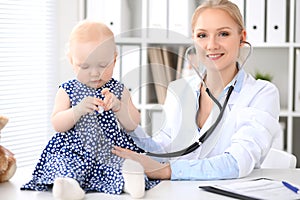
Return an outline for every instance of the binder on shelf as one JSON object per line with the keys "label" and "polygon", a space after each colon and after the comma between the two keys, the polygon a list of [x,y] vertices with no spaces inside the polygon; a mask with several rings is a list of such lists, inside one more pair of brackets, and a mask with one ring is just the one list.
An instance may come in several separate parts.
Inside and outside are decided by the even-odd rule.
{"label": "binder on shelf", "polygon": [[151,38],[157,38],[162,39],[167,38],[168,27],[167,26],[167,10],[168,0],[148,0],[148,37]]}
{"label": "binder on shelf", "polygon": [[168,18],[169,26],[168,31],[169,29],[169,33],[168,35],[170,39],[175,39],[179,37],[183,37],[190,38],[191,36],[191,18],[194,11],[196,7],[195,2],[195,0],[169,0]]}
{"label": "binder on shelf", "polygon": [[100,21],[106,24],[113,32],[115,36],[120,36],[124,37],[129,35],[126,35],[130,29],[130,13],[128,4],[127,0],[100,0],[102,1],[96,0],[87,0],[86,5],[86,19],[95,20]]}
{"label": "binder on shelf", "polygon": [[121,81],[131,93],[132,100],[134,105],[138,105],[140,103],[140,99],[141,87],[140,89],[141,75],[141,59],[140,46],[138,45],[122,45],[121,48],[120,58],[121,68],[120,67],[121,75]]}
{"label": "binder on shelf", "polygon": [[230,0],[237,5],[242,15],[243,19],[246,19],[244,18],[245,14],[245,1],[243,0]]}
{"label": "binder on shelf", "polygon": [[246,29],[248,34],[247,36],[247,40],[251,43],[260,43],[264,42],[265,28],[265,1],[263,0],[247,0],[246,3]]}
{"label": "binder on shelf", "polygon": [[163,61],[163,57],[162,54],[161,49],[157,48],[149,48],[148,50],[148,54],[149,58],[151,71],[153,79],[154,85],[158,103],[161,104],[163,104],[165,100],[168,85],[167,78],[165,68]]}
{"label": "binder on shelf", "polygon": [[300,49],[296,49],[295,56],[295,60],[296,58],[295,63],[295,92],[294,90],[295,94],[295,111],[300,112]]}
{"label": "binder on shelf", "polygon": [[285,0],[267,0],[266,23],[266,42],[271,43],[282,43],[286,42],[286,33],[287,25],[286,27],[287,21],[287,1]]}
{"label": "binder on shelf", "polygon": [[118,55],[117,56],[115,66],[113,72],[113,76],[111,76],[115,79],[120,81],[121,79],[121,70],[120,57],[120,53],[121,49],[120,45],[116,45]]}
{"label": "binder on shelf", "polygon": [[300,1],[298,0],[296,1],[295,2],[295,9],[296,7],[295,12],[295,41],[296,43],[300,43]]}

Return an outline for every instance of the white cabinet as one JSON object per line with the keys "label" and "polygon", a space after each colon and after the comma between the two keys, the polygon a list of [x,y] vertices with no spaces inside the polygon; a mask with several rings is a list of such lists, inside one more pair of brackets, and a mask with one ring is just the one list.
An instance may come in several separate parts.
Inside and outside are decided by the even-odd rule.
{"label": "white cabinet", "polygon": [[[178,66],[184,66],[183,50],[192,44],[188,30],[182,29],[190,29],[189,20],[194,9],[200,2],[196,0],[183,1],[189,4],[186,6],[178,6],[170,4],[178,1],[166,0],[146,0],[142,1],[136,0],[127,0],[127,9],[124,11],[121,6],[115,6],[118,18],[113,20],[122,20],[126,19],[126,27],[130,27],[130,30],[124,30],[121,23],[115,22],[121,26],[114,29],[121,30],[116,36],[117,44],[122,48],[122,46],[131,46],[137,48],[133,52],[138,51],[138,57],[140,65],[135,74],[140,82],[139,88],[134,88],[140,92],[137,106],[140,110],[142,115],[142,120],[141,125],[151,133],[153,131],[157,129],[157,124],[161,124],[161,120],[152,120],[154,116],[159,117],[158,114],[161,109],[157,89],[153,83],[161,75],[167,76],[171,74],[171,80],[178,76]],[[278,1],[287,6],[284,11],[278,13],[285,13],[286,24],[283,24],[285,28],[284,41],[282,37],[276,43],[276,38],[266,42],[269,29],[276,29],[276,25],[270,27],[272,20],[265,18],[264,37],[263,41],[249,41],[255,50],[245,66],[246,70],[255,76],[257,72],[270,74],[273,77],[272,82],[278,87],[280,94],[281,108],[280,121],[282,122],[284,131],[284,149],[294,153],[300,157],[300,148],[297,144],[297,141],[300,137],[300,109],[296,109],[295,105],[299,105],[300,95],[294,88],[300,88],[300,86],[295,87],[300,78],[300,61],[296,59],[300,46],[299,39],[295,43],[297,34],[294,30],[299,30],[299,19],[299,2],[295,0]],[[158,64],[152,65],[148,64],[155,59],[162,60],[172,66],[171,71],[160,71],[152,72],[157,69]],[[101,8],[92,7],[92,9],[87,9],[86,12],[101,12]],[[121,52],[120,57],[120,72],[128,70],[122,68],[122,55],[127,52]],[[168,49],[169,53],[169,60],[165,60],[166,52],[159,49]],[[241,0],[245,6],[245,11],[241,12],[247,14],[247,0]],[[265,1],[266,11],[270,10],[270,1]],[[125,1],[102,0],[111,4]],[[161,6],[156,12],[149,9],[157,7],[158,1]],[[174,23],[174,17],[180,17],[179,24]],[[185,9],[177,12],[173,10],[169,11],[170,7],[174,9]],[[87,3],[101,0],[86,0]],[[166,83],[161,83],[161,87],[167,87]],[[153,56],[153,51],[161,52]],[[267,12],[261,16],[268,17]],[[279,17],[281,25],[283,17]],[[148,18],[154,14],[155,18]],[[161,27],[166,27],[166,29],[158,29]],[[91,17],[91,13],[87,15]],[[177,34],[175,30],[179,30]]]}

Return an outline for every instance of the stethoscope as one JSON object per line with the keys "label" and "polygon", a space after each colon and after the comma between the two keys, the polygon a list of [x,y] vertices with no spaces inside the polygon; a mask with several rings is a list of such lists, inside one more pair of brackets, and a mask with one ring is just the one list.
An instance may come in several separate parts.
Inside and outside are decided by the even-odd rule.
{"label": "stethoscope", "polygon": [[[205,83],[203,77],[199,71],[199,69],[193,64],[189,58],[189,53],[193,51],[195,53],[196,53],[196,49],[193,45],[186,50],[185,55],[185,59],[187,59],[198,76],[203,84],[205,88],[205,90],[208,95],[218,107],[220,111],[218,116],[216,120],[211,126],[210,128],[206,130],[204,134],[195,142],[186,148],[185,148],[181,150],[168,153],[161,153],[145,152],[144,154],[149,156],[160,157],[160,158],[177,157],[182,156],[190,153],[194,151],[202,145],[213,132],[220,122],[222,118],[231,95],[237,80],[234,80],[232,84],[229,88],[225,99],[223,105],[221,105],[219,101],[214,97]],[[240,70],[243,67],[251,55],[252,53],[252,46],[249,42],[245,41],[241,41],[241,43],[247,44],[250,48],[250,49],[244,61],[240,66]]]}

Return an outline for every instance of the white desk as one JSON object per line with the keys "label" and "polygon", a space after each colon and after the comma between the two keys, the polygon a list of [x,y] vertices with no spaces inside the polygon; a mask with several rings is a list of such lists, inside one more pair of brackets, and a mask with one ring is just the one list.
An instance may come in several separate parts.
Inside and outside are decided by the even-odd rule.
{"label": "white desk", "polygon": [[[204,191],[198,188],[201,185],[226,184],[226,183],[239,181],[241,179],[237,179],[233,180],[209,181],[163,181],[158,185],[152,189],[146,192],[143,199],[169,199],[176,200],[187,199],[191,200],[196,199],[214,200],[225,199],[232,199],[227,197],[207,192]],[[53,199],[51,192],[24,191],[20,191],[20,186],[25,183],[29,180],[32,172],[32,170],[24,169],[18,169],[14,177],[8,182],[0,184],[0,200],[48,200]],[[249,176],[242,179],[250,179],[262,177],[288,181],[297,185],[300,185],[300,169],[260,169],[255,171]],[[85,198],[86,200],[107,199],[131,199],[128,194],[116,195],[109,195],[101,193],[88,193]],[[274,200],[277,198],[274,196]]]}

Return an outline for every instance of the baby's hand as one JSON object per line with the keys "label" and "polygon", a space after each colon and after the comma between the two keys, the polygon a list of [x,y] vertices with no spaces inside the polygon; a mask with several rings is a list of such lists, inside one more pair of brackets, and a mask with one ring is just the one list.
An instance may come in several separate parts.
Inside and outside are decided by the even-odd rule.
{"label": "baby's hand", "polygon": [[104,100],[103,100],[101,105],[104,109],[106,111],[112,109],[113,112],[117,112],[119,111],[121,107],[121,103],[119,99],[112,93],[110,92],[108,88],[104,88],[101,93],[104,95]]}
{"label": "baby's hand", "polygon": [[73,108],[74,110],[74,115],[78,117],[81,117],[83,115],[94,112],[95,111],[99,111],[99,107],[100,107],[102,103],[101,99],[94,97],[89,96],[87,97],[86,97],[78,104]]}

